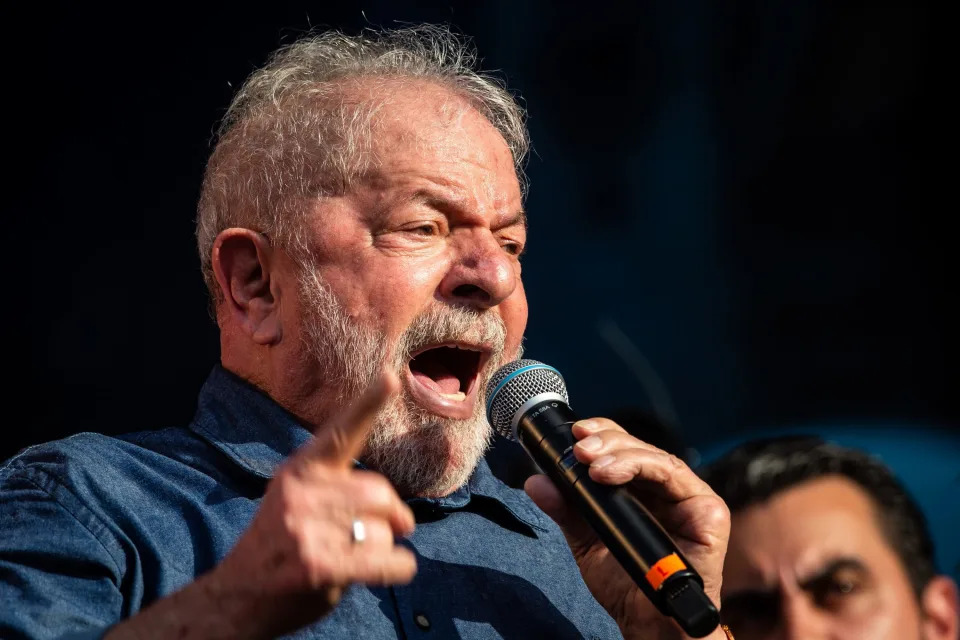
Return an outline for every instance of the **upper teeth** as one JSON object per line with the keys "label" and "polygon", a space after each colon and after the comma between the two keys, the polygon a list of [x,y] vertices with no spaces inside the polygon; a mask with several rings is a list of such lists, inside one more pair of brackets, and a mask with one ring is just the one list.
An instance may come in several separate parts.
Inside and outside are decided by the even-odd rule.
{"label": "upper teeth", "polygon": [[441,345],[441,347],[445,346],[449,348],[464,350],[478,351],[480,348],[470,345],[466,344],[454,343],[455,344]]}

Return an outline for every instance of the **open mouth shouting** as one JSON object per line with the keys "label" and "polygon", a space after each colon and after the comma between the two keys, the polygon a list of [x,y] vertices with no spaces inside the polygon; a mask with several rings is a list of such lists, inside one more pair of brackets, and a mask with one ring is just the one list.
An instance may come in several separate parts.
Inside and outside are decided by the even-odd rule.
{"label": "open mouth shouting", "polygon": [[479,384],[479,377],[491,355],[491,350],[488,346],[461,342],[449,342],[441,344],[430,345],[414,353],[408,364],[406,372],[406,383],[413,398],[420,406],[431,413],[445,417],[461,419],[469,418],[474,414]]}

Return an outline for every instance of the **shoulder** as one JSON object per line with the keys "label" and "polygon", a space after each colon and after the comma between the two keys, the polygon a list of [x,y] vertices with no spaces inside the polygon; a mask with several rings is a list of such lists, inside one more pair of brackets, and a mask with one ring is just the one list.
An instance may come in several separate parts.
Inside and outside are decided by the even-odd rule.
{"label": "shoulder", "polygon": [[196,494],[224,483],[230,471],[218,452],[187,428],[171,428],[116,436],[93,433],[82,433],[63,439],[29,447],[4,463],[0,469],[0,499],[11,504],[20,504],[25,511],[35,508],[37,502],[52,501],[95,530],[136,527],[143,519],[147,510],[159,514],[178,510],[185,501],[196,500]]}
{"label": "shoulder", "polygon": [[133,433],[117,436],[86,432],[65,438],[28,447],[0,465],[0,488],[26,479],[46,487],[52,483],[63,486],[85,485],[93,481],[101,486],[131,474],[139,474],[145,466],[160,464],[165,465],[189,464],[211,458],[211,448],[185,428],[171,428],[162,430]]}
{"label": "shoulder", "polygon": [[[114,436],[86,432],[25,449],[0,468],[0,520],[8,520],[1,528],[8,533],[14,532],[21,538],[44,538],[46,530],[58,529],[95,537],[112,558],[119,576],[128,568],[129,560],[150,553],[160,554],[164,563],[192,575],[195,561],[208,567],[221,548],[210,543],[199,560],[191,555],[193,537],[203,534],[219,543],[219,535],[229,528],[218,520],[212,524],[207,520],[221,516],[220,512],[239,508],[235,501],[237,482],[230,480],[235,472],[216,449],[184,427]],[[238,516],[231,511],[219,519],[229,516],[241,523],[247,516],[246,510]],[[186,510],[196,515],[191,520],[182,517]]]}

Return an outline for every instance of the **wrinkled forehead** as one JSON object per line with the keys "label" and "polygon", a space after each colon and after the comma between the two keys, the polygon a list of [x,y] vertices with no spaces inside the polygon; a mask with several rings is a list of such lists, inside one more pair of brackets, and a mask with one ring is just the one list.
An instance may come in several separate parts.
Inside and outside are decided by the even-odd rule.
{"label": "wrinkled forehead", "polygon": [[467,97],[434,81],[408,78],[373,78],[356,79],[344,88],[344,101],[355,103],[369,122],[367,147],[371,157],[369,169],[372,173],[387,175],[423,170],[452,174],[454,167],[467,168],[471,178],[480,178],[489,191],[498,198],[519,199],[520,189],[513,156],[503,136],[477,109]]}

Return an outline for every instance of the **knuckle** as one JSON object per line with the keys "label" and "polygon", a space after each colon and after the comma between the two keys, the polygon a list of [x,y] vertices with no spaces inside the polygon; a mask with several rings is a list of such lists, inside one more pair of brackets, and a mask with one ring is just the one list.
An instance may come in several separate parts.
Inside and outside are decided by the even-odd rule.
{"label": "knuckle", "polygon": [[386,506],[392,503],[396,497],[396,492],[387,479],[378,474],[369,473],[364,475],[358,476],[358,483],[356,486],[358,497],[365,502],[380,506]]}
{"label": "knuckle", "polygon": [[645,475],[655,482],[662,484],[668,483],[672,478],[674,469],[673,468],[669,461],[658,460],[657,459],[657,464],[652,464],[646,465],[647,472]]}
{"label": "knuckle", "polygon": [[339,572],[334,559],[327,554],[313,554],[305,559],[304,565],[306,570],[307,578],[310,584],[313,588],[317,588],[334,584],[341,582],[336,578]]}
{"label": "knuckle", "polygon": [[415,555],[410,552],[405,553],[407,557],[406,566],[407,564],[404,576],[407,581],[411,581],[418,571],[418,567]]}
{"label": "knuckle", "polygon": [[393,569],[393,581],[407,582],[411,581],[417,572],[417,565],[415,555],[405,548],[398,548],[394,554]]}
{"label": "knuckle", "polygon": [[601,428],[609,431],[626,432],[619,424],[612,420],[608,418],[602,417],[598,417],[593,419],[595,421],[601,426]]}
{"label": "knuckle", "polygon": [[392,542],[393,538],[392,530],[389,524],[384,520],[377,518],[367,520],[368,531],[375,541]]}
{"label": "knuckle", "polygon": [[301,456],[295,455],[286,461],[275,470],[273,479],[271,480],[271,484],[280,484],[288,482],[297,482],[303,477],[310,466],[310,461]]}
{"label": "knuckle", "polygon": [[303,557],[309,545],[310,540],[302,519],[298,515],[291,513],[285,513],[281,521],[283,530],[291,544],[294,554],[298,558]]}
{"label": "knuckle", "polygon": [[283,514],[292,514],[299,513],[304,505],[303,487],[300,482],[293,478],[284,477],[277,483],[275,491],[276,499]]}
{"label": "knuckle", "polygon": [[721,498],[715,497],[710,500],[704,510],[704,517],[712,522],[719,523],[729,522],[731,518],[731,514],[728,506]]}
{"label": "knuckle", "polygon": [[297,480],[291,467],[287,466],[282,466],[276,473],[270,483],[270,488],[274,491],[282,494],[284,492],[289,490],[292,485],[297,484]]}
{"label": "knuckle", "polygon": [[666,453],[668,465],[674,469],[683,469],[687,467],[684,461],[676,455],[671,453]]}
{"label": "knuckle", "polygon": [[290,517],[283,520],[286,541],[282,547],[282,551],[275,553],[276,561],[282,563],[292,575],[299,576],[298,581],[304,581],[312,587],[328,584],[333,573],[329,554],[321,553],[311,533],[301,520]]}
{"label": "knuckle", "polygon": [[606,429],[595,434],[603,441],[604,445],[613,445],[617,443],[622,439],[623,433],[620,431],[613,429]]}
{"label": "knuckle", "polygon": [[303,545],[299,557],[300,563],[312,586],[316,587],[345,584],[350,576],[350,571],[354,561],[346,554],[336,551],[337,546],[317,539],[319,536],[312,536],[310,541]]}
{"label": "knuckle", "polygon": [[284,467],[276,473],[270,483],[273,488],[277,491],[284,493],[297,490],[302,486],[303,482],[298,472],[293,467]]}

